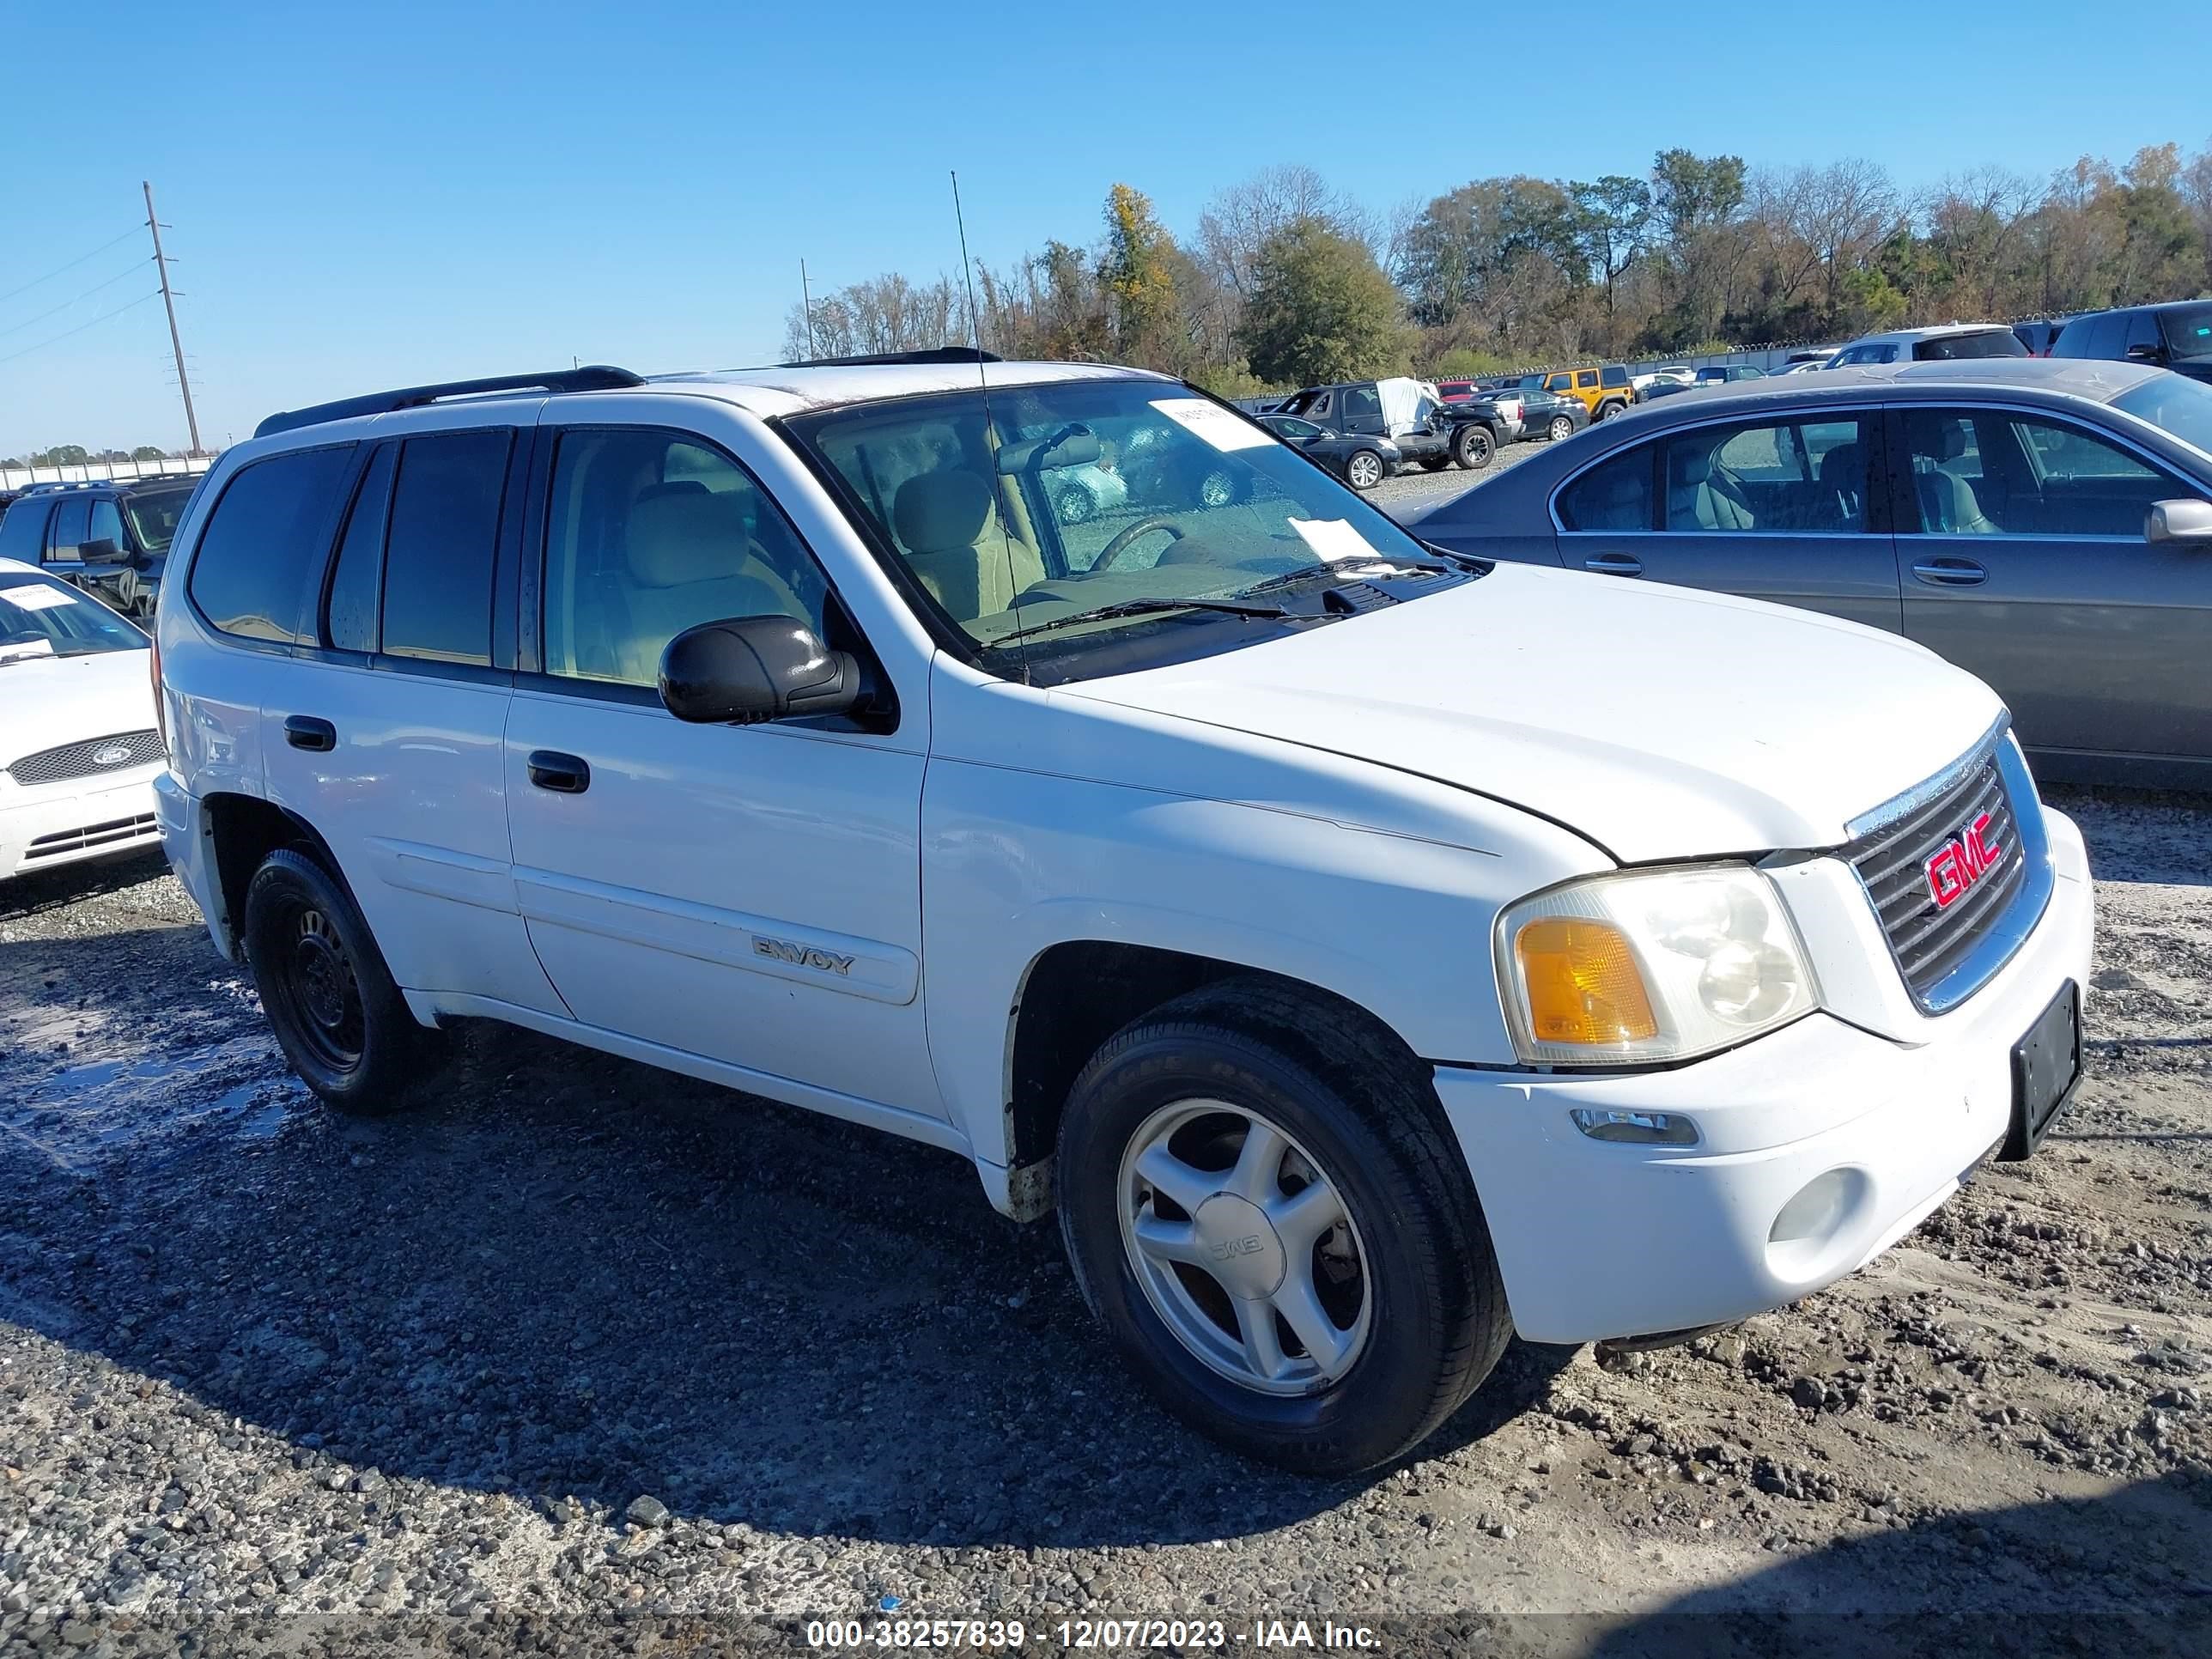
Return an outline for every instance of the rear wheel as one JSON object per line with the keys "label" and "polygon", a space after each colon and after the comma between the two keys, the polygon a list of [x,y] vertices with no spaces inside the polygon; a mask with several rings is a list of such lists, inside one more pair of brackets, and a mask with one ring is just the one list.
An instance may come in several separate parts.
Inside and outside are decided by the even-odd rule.
{"label": "rear wheel", "polygon": [[431,1060],[432,1036],[413,1018],[356,907],[341,883],[307,853],[285,848],[268,854],[248,885],[243,929],[246,956],[271,1026],[295,1070],[321,1098],[340,1111],[368,1115],[387,1113],[407,1105]]}
{"label": "rear wheel", "polygon": [[1553,417],[1548,427],[1548,438],[1553,442],[1561,441],[1573,434],[1574,428],[1571,416],[1560,415]]}
{"label": "rear wheel", "polygon": [[1385,468],[1378,453],[1363,448],[1349,457],[1346,465],[1346,481],[1356,489],[1362,491],[1371,489],[1380,483],[1385,476]]}
{"label": "rear wheel", "polygon": [[1480,470],[1489,465],[1494,453],[1494,441],[1487,428],[1474,422],[1459,427],[1452,440],[1452,459],[1462,467],[1469,470]]}
{"label": "rear wheel", "polygon": [[1159,1009],[1110,1039],[1077,1081],[1062,1121],[1057,1158],[1062,1231],[1081,1291],[1123,1355],[1164,1404],[1209,1435],[1248,1455],[1316,1475],[1348,1474],[1399,1456],[1433,1430],[1487,1375],[1510,1335],[1503,1290],[1470,1176],[1415,1068],[1358,1018],[1249,981],[1210,988]]}
{"label": "rear wheel", "polygon": [[1420,457],[1419,464],[1424,470],[1432,472],[1443,471],[1451,465],[1451,459],[1447,453]]}
{"label": "rear wheel", "polygon": [[1619,400],[1609,400],[1601,404],[1595,412],[1595,420],[1601,422],[1623,413],[1627,406]]}
{"label": "rear wheel", "polygon": [[1097,499],[1089,489],[1080,484],[1071,483],[1062,488],[1056,495],[1054,504],[1060,520],[1062,523],[1077,524],[1086,522],[1097,515],[1098,509]]}

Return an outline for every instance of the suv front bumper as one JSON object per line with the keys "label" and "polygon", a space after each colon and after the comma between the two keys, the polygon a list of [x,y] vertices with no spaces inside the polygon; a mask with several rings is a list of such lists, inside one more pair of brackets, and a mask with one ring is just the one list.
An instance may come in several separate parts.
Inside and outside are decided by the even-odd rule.
{"label": "suv front bumper", "polygon": [[[1519,1334],[1531,1340],[1567,1343],[1654,1334],[1730,1322],[1796,1301],[1861,1267],[1937,1208],[2008,1132],[2012,1099],[2011,1050],[2069,980],[2087,994],[2094,906],[2084,843],[2070,822],[2045,808],[2056,882],[2044,917],[2007,966],[1959,1008],[1928,1022],[1919,1042],[1898,1042],[1820,1012],[1732,1051],[1669,1070],[1609,1076],[1436,1068],[1436,1086],[1476,1183]],[[1687,1115],[1699,1127],[1699,1144],[1680,1149],[1596,1141],[1582,1133],[1568,1115],[1577,1108]],[[1832,1170],[1838,1211],[1810,1235],[1775,1241],[1776,1222],[1792,1199]]]}

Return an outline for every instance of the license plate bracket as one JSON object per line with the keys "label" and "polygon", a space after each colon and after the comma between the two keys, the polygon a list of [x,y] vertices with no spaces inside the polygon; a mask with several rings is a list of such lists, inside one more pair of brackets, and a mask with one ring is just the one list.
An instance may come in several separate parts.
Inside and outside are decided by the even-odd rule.
{"label": "license plate bracket", "polygon": [[2010,1127],[1997,1161],[2023,1161],[2031,1156],[2076,1091],[2081,1076],[2079,986],[2069,979],[2011,1051],[2012,1099]]}

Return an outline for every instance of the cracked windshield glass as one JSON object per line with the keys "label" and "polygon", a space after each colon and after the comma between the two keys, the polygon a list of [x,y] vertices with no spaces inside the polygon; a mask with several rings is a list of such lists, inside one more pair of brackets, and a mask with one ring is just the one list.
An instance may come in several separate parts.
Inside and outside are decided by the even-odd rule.
{"label": "cracked windshield glass", "polygon": [[1137,626],[1166,614],[1205,615],[1235,626],[1227,604],[1266,584],[1242,617],[1271,616],[1297,572],[1434,566],[1434,556],[1389,520],[1245,417],[1171,382],[1122,380],[1005,386],[836,412],[802,428],[922,588],[968,635],[987,648],[1043,630],[1084,635]]}

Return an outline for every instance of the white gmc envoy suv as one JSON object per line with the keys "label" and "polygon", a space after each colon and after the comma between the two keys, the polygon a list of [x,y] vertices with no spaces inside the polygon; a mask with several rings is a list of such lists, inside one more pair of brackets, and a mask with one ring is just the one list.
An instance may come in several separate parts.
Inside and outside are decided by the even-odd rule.
{"label": "white gmc envoy suv", "polygon": [[[184,576],[161,586],[155,666],[170,765],[156,788],[166,849],[226,957],[248,964],[287,1056],[332,1107],[380,1112],[421,1092],[443,1022],[485,1016],[960,1152],[1002,1212],[1058,1216],[1079,1287],[1131,1366],[1177,1413],[1243,1451],[1315,1473],[1358,1470],[1406,1452],[1480,1384],[1508,1340],[1665,1340],[1791,1302],[1855,1270],[1923,1219],[1987,1156],[2026,1158],[2075,1085],[2093,902],[2080,835],[2043,805],[1993,693],[1901,638],[1795,609],[1439,553],[1233,410],[1171,379],[953,351],[647,380],[607,368],[411,389],[276,416],[219,461],[175,538]],[[1070,519],[1058,477],[1115,475],[1121,499]]]}

